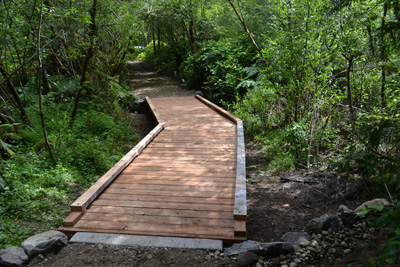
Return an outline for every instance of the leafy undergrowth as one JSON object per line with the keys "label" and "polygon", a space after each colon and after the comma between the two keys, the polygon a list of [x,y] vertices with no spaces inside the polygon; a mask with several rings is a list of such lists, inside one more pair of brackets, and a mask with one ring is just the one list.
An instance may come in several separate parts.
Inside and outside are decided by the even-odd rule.
{"label": "leafy undergrowth", "polygon": [[137,136],[131,129],[129,120],[123,117],[116,119],[91,107],[83,105],[73,127],[70,127],[66,104],[48,102],[45,109],[48,133],[50,142],[57,160],[57,164],[52,164],[45,149],[38,111],[34,108],[27,109],[32,121],[31,125],[19,129],[20,140],[13,143],[10,147],[15,153],[13,157],[3,159],[0,168],[0,174],[5,182],[5,187],[0,194],[0,249],[12,246],[19,246],[22,241],[30,235],[58,227],[68,213],[70,204],[101,175],[114,165],[137,141]]}

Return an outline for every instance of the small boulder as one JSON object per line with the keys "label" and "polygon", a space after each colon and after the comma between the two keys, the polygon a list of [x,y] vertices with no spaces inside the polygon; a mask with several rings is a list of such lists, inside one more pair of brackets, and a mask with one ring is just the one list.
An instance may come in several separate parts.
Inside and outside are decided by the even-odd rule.
{"label": "small boulder", "polygon": [[245,252],[238,255],[238,266],[241,267],[245,267],[250,266],[257,262],[258,260],[258,255],[253,252]]}
{"label": "small boulder", "polygon": [[306,226],[305,231],[309,233],[310,234],[318,234],[322,232],[324,230],[326,230],[330,228],[334,231],[338,231],[343,229],[344,227],[343,223],[340,218],[339,216],[332,214],[326,213],[319,217],[320,218],[315,218],[308,222]]}
{"label": "small boulder", "polygon": [[25,251],[30,258],[35,256],[39,254],[45,254],[52,251],[56,251],[67,245],[68,239],[66,235],[58,231],[50,231],[32,236],[25,240],[21,245],[21,246]]}
{"label": "small boulder", "polygon": [[28,257],[25,252],[22,248],[13,246],[0,251],[0,266],[21,266],[28,262]]}
{"label": "small boulder", "polygon": [[365,206],[371,207],[372,206],[378,206],[383,205],[384,207],[392,205],[390,203],[390,202],[385,199],[381,198],[376,198],[378,199],[375,199],[365,202],[355,209],[355,213],[356,212],[358,213],[362,211]]}
{"label": "small boulder", "polygon": [[339,211],[338,215],[342,221],[345,227],[351,227],[355,221],[357,214],[356,212],[350,209],[344,205],[340,205],[339,207]]}
{"label": "small boulder", "polygon": [[294,252],[295,250],[292,244],[285,242],[278,242],[262,243],[250,240],[240,243],[235,244],[229,248],[224,251],[224,255],[227,256],[235,255],[246,252],[253,252],[260,256],[267,258],[271,258],[280,256],[281,254],[285,255]]}

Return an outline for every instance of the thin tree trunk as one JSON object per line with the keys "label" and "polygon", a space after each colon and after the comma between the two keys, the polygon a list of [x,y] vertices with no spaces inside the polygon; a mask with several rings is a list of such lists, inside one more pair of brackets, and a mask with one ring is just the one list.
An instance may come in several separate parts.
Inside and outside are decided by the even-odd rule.
{"label": "thin tree trunk", "polygon": [[6,83],[12,96],[13,96],[15,101],[17,105],[21,116],[21,120],[24,122],[29,124],[30,122],[28,116],[26,112],[19,96],[19,95],[10,79],[9,80],[10,76],[8,73],[4,68],[1,62],[0,65],[0,71],[5,79],[6,79]]}
{"label": "thin tree trunk", "polygon": [[88,70],[89,63],[95,52],[95,38],[97,34],[97,31],[96,20],[95,20],[97,12],[97,0],[93,0],[92,7],[90,11],[90,19],[91,23],[89,27],[90,29],[89,33],[90,39],[90,46],[87,52],[84,63],[81,75],[80,87],[79,87],[77,95],[75,99],[75,102],[73,111],[71,117],[70,124],[72,125],[76,116],[79,104],[83,89],[87,87],[86,82],[86,74]]}
{"label": "thin tree trunk", "polygon": [[155,35],[155,31],[153,27],[152,30],[152,35],[153,49],[155,55],[157,53],[156,42]]}
{"label": "thin tree trunk", "polygon": [[386,70],[385,66],[386,62],[386,56],[385,51],[386,47],[385,42],[385,24],[387,13],[387,5],[388,4],[384,3],[383,10],[383,15],[381,25],[381,54],[380,58],[381,62],[381,105],[383,109],[386,105],[385,90],[386,82]]}
{"label": "thin tree trunk", "polygon": [[356,123],[356,119],[354,113],[352,100],[351,85],[350,74],[354,59],[354,58],[353,54],[349,57],[344,57],[346,58],[348,62],[346,76],[346,80],[347,94],[349,109],[351,124],[352,131],[359,141],[367,147],[367,149],[381,158],[391,162],[400,163],[400,161],[397,159],[383,154],[374,148],[367,142],[364,139],[356,129],[355,125]]}
{"label": "thin tree trunk", "polygon": [[235,12],[241,23],[246,33],[250,39],[253,45],[258,52],[261,57],[264,64],[267,69],[268,67],[268,65],[266,60],[262,52],[256,43],[244,20],[243,15],[240,15],[238,11],[232,1],[233,0],[228,0],[229,3]]}
{"label": "thin tree trunk", "polygon": [[191,48],[191,51],[193,55],[196,51],[195,41],[194,26],[194,20],[193,9],[193,5],[192,0],[190,1],[189,16],[190,17],[189,24],[189,40]]}
{"label": "thin tree trunk", "polygon": [[38,54],[39,68],[38,75],[39,83],[38,81],[39,101],[39,105],[41,121],[42,128],[45,142],[47,150],[48,150],[50,157],[50,158],[54,164],[56,164],[56,160],[53,153],[49,142],[48,139],[45,121],[43,110],[42,95],[42,81],[41,77],[44,76],[42,57],[41,48],[41,30],[43,18],[43,0],[41,0],[40,14],[38,30],[38,37],[37,44]]}

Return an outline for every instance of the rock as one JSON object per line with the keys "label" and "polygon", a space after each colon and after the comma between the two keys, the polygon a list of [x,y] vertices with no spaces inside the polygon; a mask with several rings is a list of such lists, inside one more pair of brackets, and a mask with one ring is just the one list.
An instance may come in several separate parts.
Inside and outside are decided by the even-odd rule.
{"label": "rock", "polygon": [[243,267],[250,266],[257,262],[258,262],[258,255],[253,252],[245,252],[238,255],[238,265],[239,267]]}
{"label": "rock", "polygon": [[13,246],[0,251],[0,266],[21,266],[28,262],[28,257],[25,252],[22,248]]}
{"label": "rock", "polygon": [[350,209],[344,205],[340,205],[339,207],[339,211],[338,215],[342,221],[345,227],[350,227],[354,224],[357,214],[356,212]]}
{"label": "rock", "polygon": [[365,202],[355,209],[355,213],[356,212],[358,213],[362,211],[364,207],[368,206],[369,207],[374,206],[378,206],[383,205],[384,207],[392,205],[387,201],[388,200],[381,198],[377,198],[379,199],[375,199]]}
{"label": "rock", "polygon": [[103,249],[103,245],[102,244],[98,244],[97,246],[99,250],[102,250]]}
{"label": "rock", "polygon": [[295,267],[298,265],[294,262],[291,262],[289,266],[290,267]]}
{"label": "rock", "polygon": [[317,248],[319,245],[319,243],[315,240],[313,240],[311,244],[312,247]]}
{"label": "rock", "polygon": [[280,258],[275,258],[271,259],[271,261],[272,265],[277,266],[280,264],[279,259]]}
{"label": "rock", "polygon": [[56,251],[67,245],[68,239],[66,235],[58,231],[50,231],[32,236],[25,240],[21,245],[28,257],[33,257],[39,254],[45,254],[52,251]]}
{"label": "rock", "polygon": [[308,240],[303,240],[299,245],[302,247],[306,247],[311,245],[311,242]]}
{"label": "rock", "polygon": [[285,255],[294,252],[294,247],[290,243],[284,242],[280,242],[262,243],[250,240],[241,243],[237,243],[232,246],[224,251],[224,255],[227,256],[235,255],[246,252],[253,252],[260,256],[267,258],[279,257],[279,255],[283,254]]}
{"label": "rock", "polygon": [[211,260],[211,257],[212,256],[208,255],[205,257],[205,260],[208,260],[206,261]]}
{"label": "rock", "polygon": [[349,254],[351,251],[351,249],[346,249],[342,252],[344,252],[344,254]]}
{"label": "rock", "polygon": [[38,254],[37,257],[41,260],[45,260],[45,258],[42,254]]}
{"label": "rock", "polygon": [[331,229],[333,229],[330,231],[338,231],[343,229],[343,223],[340,218],[339,216],[332,214],[327,213],[317,218],[315,218],[308,222],[307,227],[306,225],[305,231],[309,233],[309,234],[316,233],[316,234],[320,233],[324,230]]}

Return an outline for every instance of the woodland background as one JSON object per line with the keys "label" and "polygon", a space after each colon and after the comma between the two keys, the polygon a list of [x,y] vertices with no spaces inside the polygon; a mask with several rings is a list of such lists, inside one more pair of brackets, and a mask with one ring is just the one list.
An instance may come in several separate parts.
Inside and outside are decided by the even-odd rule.
{"label": "woodland background", "polygon": [[136,100],[127,83],[127,61],[137,58],[148,62],[166,75],[173,76],[189,89],[202,90],[207,97],[243,119],[246,133],[246,142],[256,144],[262,151],[266,170],[277,172],[296,168],[343,172],[351,179],[360,184],[359,191],[348,197],[381,196],[388,198],[394,205],[389,208],[375,207],[369,213],[380,213],[373,220],[393,232],[381,260],[395,264],[400,254],[400,126],[400,3],[396,0],[212,0],[127,1],[119,0],[2,0],[0,15],[0,189],[0,248],[17,245],[28,235],[59,226],[71,201],[125,154],[138,140],[128,115],[129,107]]}

